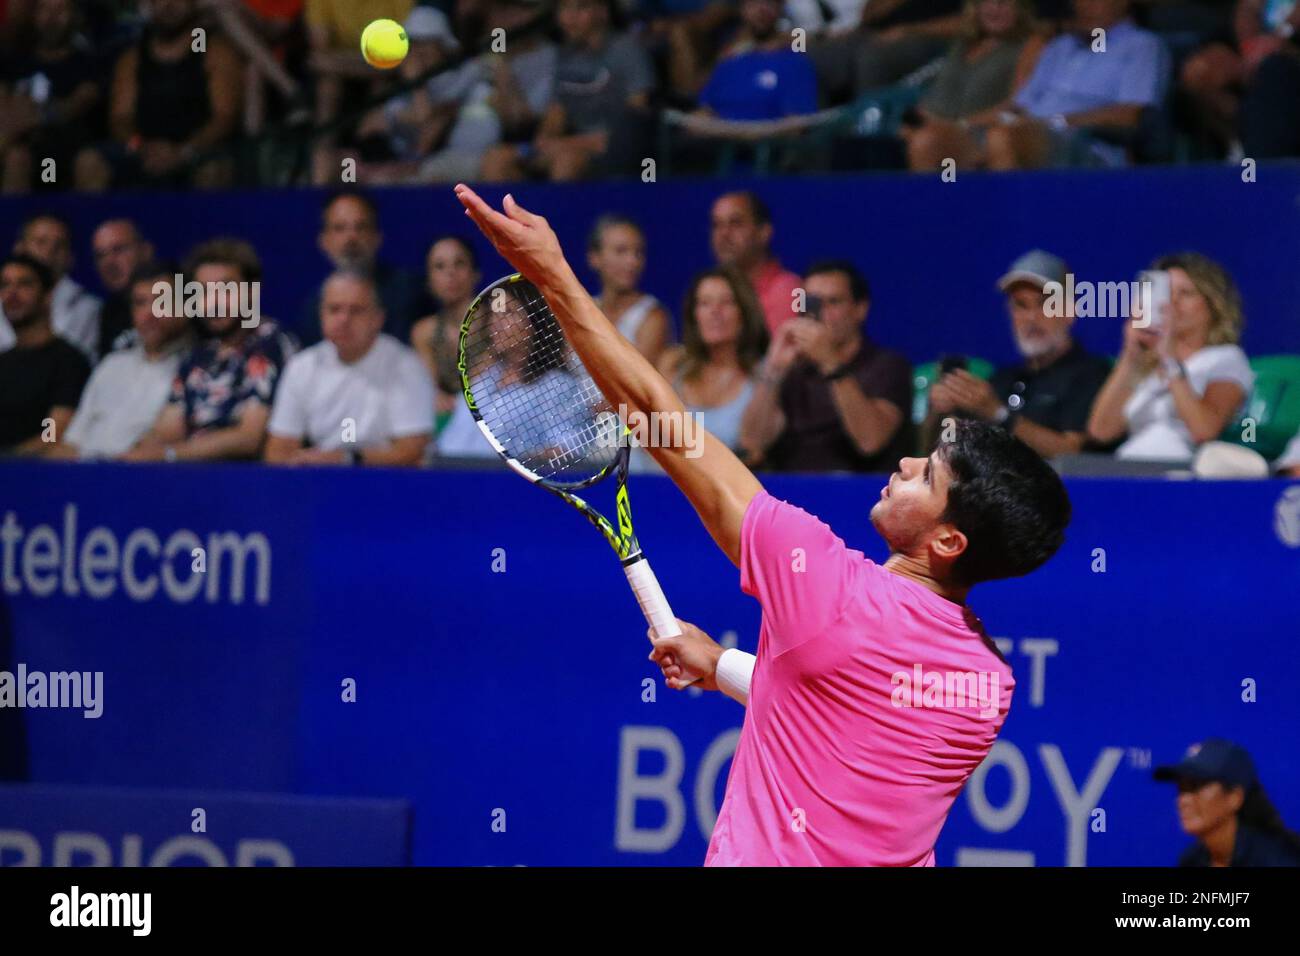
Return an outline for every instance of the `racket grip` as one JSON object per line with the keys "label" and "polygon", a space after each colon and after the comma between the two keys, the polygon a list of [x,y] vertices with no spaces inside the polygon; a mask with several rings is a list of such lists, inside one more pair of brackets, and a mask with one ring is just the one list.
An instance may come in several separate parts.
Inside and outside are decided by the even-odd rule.
{"label": "racket grip", "polygon": [[682,633],[674,614],[647,560],[643,556],[624,567],[629,583],[647,622],[657,637],[675,636]]}

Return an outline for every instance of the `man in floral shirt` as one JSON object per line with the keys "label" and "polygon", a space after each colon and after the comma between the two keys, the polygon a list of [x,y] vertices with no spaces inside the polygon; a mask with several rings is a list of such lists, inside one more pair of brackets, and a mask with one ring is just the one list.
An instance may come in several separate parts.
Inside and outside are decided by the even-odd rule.
{"label": "man in floral shirt", "polygon": [[198,319],[206,338],[181,364],[168,401],[149,433],[124,458],[131,461],[253,459],[260,455],[276,386],[287,359],[298,349],[295,340],[272,321],[259,317],[261,264],[251,245],[235,239],[217,239],[203,244],[191,254],[184,271],[187,281],[183,301],[195,293],[190,283],[199,283],[203,297],[202,315]]}

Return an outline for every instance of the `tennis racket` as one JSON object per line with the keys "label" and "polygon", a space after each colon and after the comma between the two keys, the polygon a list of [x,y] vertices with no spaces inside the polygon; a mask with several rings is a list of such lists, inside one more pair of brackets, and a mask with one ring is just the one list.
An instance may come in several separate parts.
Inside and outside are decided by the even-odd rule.
{"label": "tennis racket", "polygon": [[[536,285],[516,273],[498,280],[479,293],[470,306],[460,329],[458,369],[466,403],[484,437],[514,472],[572,505],[600,531],[619,558],[639,606],[656,637],[680,635],[680,627],[635,535],[626,484],[630,451],[626,428],[596,385],[563,334],[558,321]],[[576,494],[612,476],[616,479],[616,525]]]}

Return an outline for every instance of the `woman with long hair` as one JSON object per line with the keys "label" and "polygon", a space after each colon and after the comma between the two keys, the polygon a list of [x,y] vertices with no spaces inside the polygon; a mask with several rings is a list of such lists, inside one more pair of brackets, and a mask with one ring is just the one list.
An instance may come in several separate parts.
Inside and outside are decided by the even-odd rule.
{"label": "woman with long hair", "polygon": [[[753,392],[753,377],[768,345],[764,314],[749,279],[732,267],[716,267],[697,274],[691,283],[684,301],[682,343],[665,351],[659,363],[659,370],[682,396],[693,418],[724,444],[739,450],[741,420]],[[638,456],[649,467],[649,456]]]}

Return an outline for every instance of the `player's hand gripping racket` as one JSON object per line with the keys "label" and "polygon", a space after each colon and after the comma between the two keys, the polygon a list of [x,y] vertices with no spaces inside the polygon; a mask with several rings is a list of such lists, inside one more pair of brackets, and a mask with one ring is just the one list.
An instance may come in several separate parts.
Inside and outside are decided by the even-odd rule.
{"label": "player's hand gripping racket", "polygon": [[[515,472],[568,502],[600,530],[619,557],[642,612],[656,638],[681,634],[676,619],[635,536],[626,486],[630,448],[623,438],[625,428],[563,335],[558,322],[536,285],[517,273],[494,282],[476,297],[463,320],[459,342],[459,368],[465,400],[485,438]],[[574,493],[592,486],[611,475],[616,477],[617,526]]]}

